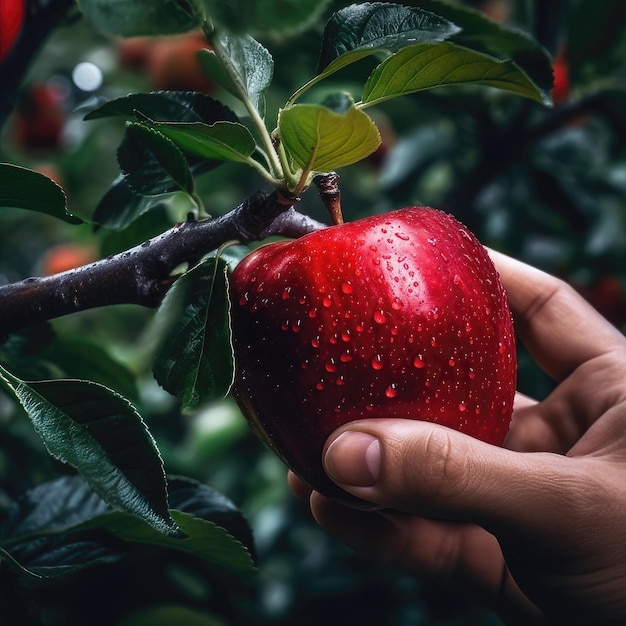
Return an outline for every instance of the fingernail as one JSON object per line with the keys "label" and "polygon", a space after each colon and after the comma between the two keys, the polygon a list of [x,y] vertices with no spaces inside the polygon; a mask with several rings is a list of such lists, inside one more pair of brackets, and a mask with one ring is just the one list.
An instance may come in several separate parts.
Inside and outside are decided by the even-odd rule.
{"label": "fingernail", "polygon": [[380,443],[377,438],[364,432],[349,431],[341,434],[329,445],[324,457],[324,465],[327,473],[334,481],[345,485],[360,486],[364,487],[375,485],[380,473],[381,458],[380,451]]}

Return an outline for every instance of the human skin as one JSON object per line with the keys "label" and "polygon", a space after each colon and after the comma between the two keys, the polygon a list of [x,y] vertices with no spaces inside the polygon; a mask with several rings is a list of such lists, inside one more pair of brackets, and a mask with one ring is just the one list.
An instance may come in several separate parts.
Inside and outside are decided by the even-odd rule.
{"label": "human skin", "polygon": [[324,467],[332,479],[346,491],[384,507],[378,512],[355,511],[312,492],[292,474],[288,475],[291,487],[298,497],[309,499],[313,516],[321,527],[354,549],[377,560],[463,588],[500,613],[508,624],[575,624],[614,625],[626,623],[626,338],[561,280],[493,251],[492,256],[508,294],[518,336],[540,367],[559,384],[540,402],[518,393],[511,428],[502,449],[443,427],[415,420],[369,418],[345,424],[328,439],[324,452]]}

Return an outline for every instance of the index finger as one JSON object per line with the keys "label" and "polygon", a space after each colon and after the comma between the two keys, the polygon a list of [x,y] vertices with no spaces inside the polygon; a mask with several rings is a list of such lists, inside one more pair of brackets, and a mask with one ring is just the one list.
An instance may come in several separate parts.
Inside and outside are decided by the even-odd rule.
{"label": "index finger", "polygon": [[626,337],[605,319],[570,286],[560,279],[496,251],[488,250],[507,293],[519,336],[535,360],[545,372],[558,381],[562,381],[583,363],[617,349],[626,349]]}

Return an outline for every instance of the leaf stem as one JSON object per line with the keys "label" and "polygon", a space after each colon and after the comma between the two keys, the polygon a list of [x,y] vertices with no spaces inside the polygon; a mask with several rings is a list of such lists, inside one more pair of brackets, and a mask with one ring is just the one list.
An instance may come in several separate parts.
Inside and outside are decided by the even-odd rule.
{"label": "leaf stem", "polygon": [[217,58],[220,62],[226,72],[232,80],[238,91],[238,96],[243,103],[250,117],[251,122],[257,132],[267,158],[271,176],[275,179],[284,179],[285,175],[283,171],[282,165],[274,148],[271,136],[263,119],[258,109],[252,102],[237,70],[231,61],[222,44],[217,30],[212,30],[206,35]]}
{"label": "leaf stem", "polygon": [[314,86],[319,82],[326,77],[322,74],[315,76],[300,87],[290,96],[286,103],[285,107],[291,106],[307,91]]}
{"label": "leaf stem", "polygon": [[[277,144],[277,150],[282,166],[285,179],[290,190],[296,190],[298,187],[301,179],[297,175],[291,168],[289,161],[289,159],[283,144],[279,140]],[[301,192],[295,192],[295,195],[299,195]]]}

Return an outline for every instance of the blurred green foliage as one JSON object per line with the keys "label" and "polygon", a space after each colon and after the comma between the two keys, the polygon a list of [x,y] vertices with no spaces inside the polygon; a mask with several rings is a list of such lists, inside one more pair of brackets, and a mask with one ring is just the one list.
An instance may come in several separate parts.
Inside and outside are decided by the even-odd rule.
{"label": "blurred green foliage", "polygon": [[[340,173],[345,218],[351,219],[411,204],[425,204],[451,211],[485,243],[572,281],[614,324],[626,329],[626,21],[620,0],[484,0],[465,3],[536,36],[559,61],[554,109],[485,89],[436,90],[383,104],[372,113],[383,135],[383,146],[365,161]],[[79,376],[107,384],[124,379],[124,391],[135,404],[157,440],[168,474],[190,476],[228,495],[252,524],[260,568],[256,583],[236,592],[208,577],[193,559],[169,558],[150,549],[136,549],[121,570],[110,564],[31,591],[47,612],[47,624],[124,624],[165,623],[175,614],[182,624],[300,625],[457,626],[499,625],[497,617],[447,589],[365,561],[326,536],[312,521],[305,507],[287,492],[284,466],[252,436],[231,399],[184,414],[175,400],[155,384],[150,371],[153,312],[127,306],[83,313],[53,322],[58,337],[45,356],[49,375]],[[83,121],[82,107],[92,99],[166,87],[153,59],[167,54],[168,39],[151,42],[152,61],[133,59],[129,45],[97,35],[81,21],[67,21],[52,35],[25,78],[20,103],[34,88],[50,88],[61,123],[55,141],[26,141],[20,126],[20,106],[3,128],[0,159],[42,171],[63,184],[70,211],[88,219],[119,170],[115,153],[123,135],[123,123],[113,120]],[[10,282],[43,272],[52,252],[80,248],[98,257],[122,250],[163,230],[189,210],[184,200],[173,198],[120,232],[64,224],[49,217],[6,210],[0,217],[0,282]],[[23,414],[0,394],[0,520],[12,497],[69,471],[48,456]],[[288,37],[271,36],[264,42],[274,55],[276,69],[266,109],[275,110],[314,73],[319,49],[319,27]],[[223,214],[263,185],[246,167],[229,163],[198,178],[199,192],[212,216]],[[543,397],[552,386],[520,346],[519,389],[532,396]],[[0,595],[0,623],[26,625],[44,623],[5,588]],[[103,76],[96,89],[81,89],[71,76],[80,62],[91,63]],[[359,66],[333,77],[333,85],[348,88],[363,81],[367,70]],[[327,217],[313,193],[304,196],[302,209],[320,220]],[[80,340],[81,361],[67,356]],[[336,1],[327,5],[325,15],[349,3]],[[220,92],[219,97],[237,110],[237,104]],[[154,613],[154,605],[170,606],[164,613]],[[170,607],[186,606],[182,613]]]}

